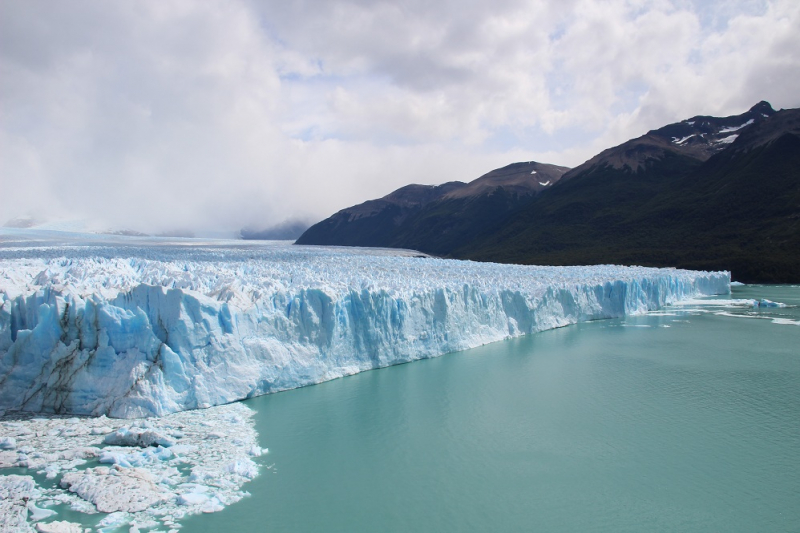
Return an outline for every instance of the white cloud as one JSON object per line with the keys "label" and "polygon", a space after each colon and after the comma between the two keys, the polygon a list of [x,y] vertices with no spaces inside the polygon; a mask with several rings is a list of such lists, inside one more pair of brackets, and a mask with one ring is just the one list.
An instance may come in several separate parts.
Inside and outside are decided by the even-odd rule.
{"label": "white cloud", "polygon": [[292,2],[148,0],[133,3],[4,1],[0,12],[0,220],[28,212],[41,216],[94,217],[109,225],[150,231],[182,227],[201,230],[267,226],[293,216],[319,219],[343,207],[380,195],[410,182],[437,183],[456,179],[468,181],[491,169],[518,160],[534,159],[575,166],[600,150],[665,124],[697,114],[738,114],[763,98],[782,108],[800,106],[800,31],[800,6],[792,0],[711,3],[689,0],[572,0],[563,2],[503,1],[390,2],[326,0]]}

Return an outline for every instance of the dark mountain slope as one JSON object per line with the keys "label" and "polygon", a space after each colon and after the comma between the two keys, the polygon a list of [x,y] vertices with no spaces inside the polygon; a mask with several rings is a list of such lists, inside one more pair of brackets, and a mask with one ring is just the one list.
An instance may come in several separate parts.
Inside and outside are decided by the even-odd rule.
{"label": "dark mountain slope", "polygon": [[637,229],[630,225],[631,214],[670,183],[676,184],[682,177],[690,175],[701,163],[689,158],[670,153],[659,159],[650,159],[636,172],[629,169],[617,169],[606,165],[578,176],[533,200],[496,232],[453,251],[452,256],[498,261],[530,263],[528,256],[539,258],[542,264],[574,264],[574,252],[580,247],[585,260],[581,263],[594,263],[607,253],[609,234],[631,234]]}
{"label": "dark mountain slope", "polygon": [[429,206],[412,217],[402,226],[398,228],[391,241],[391,246],[413,249],[436,255],[447,255],[455,248],[467,245],[478,235],[491,233],[503,225],[515,211],[530,201],[531,196],[527,194],[520,194],[504,187],[498,187],[490,192],[472,197],[446,198]]}
{"label": "dark mountain slope", "polygon": [[731,270],[735,279],[753,282],[800,282],[800,110],[785,110],[774,114],[762,113],[762,118],[736,131],[739,137],[726,141],[727,146],[705,161],[668,150],[656,157],[648,157],[634,172],[629,166],[615,167],[607,159],[565,177],[558,186],[533,200],[494,234],[485,236],[452,252],[455,257],[506,262],[554,264],[584,264],[617,263]]}
{"label": "dark mountain slope", "polygon": [[452,182],[439,186],[408,185],[382,198],[344,209],[310,228],[297,240],[297,244],[317,244],[413,248],[427,253],[446,254],[456,247],[466,245],[478,232],[496,229],[517,209],[532,197],[555,184],[568,169],[534,162],[517,163],[492,171],[469,183]]}
{"label": "dark mountain slope", "polygon": [[302,234],[296,243],[305,244],[384,247],[390,246],[397,228],[410,216],[416,213],[429,203],[453,191],[466,186],[464,182],[451,182],[436,186],[431,186],[412,184],[399,189],[380,199],[368,201],[358,205],[341,210],[330,217],[312,226]]}

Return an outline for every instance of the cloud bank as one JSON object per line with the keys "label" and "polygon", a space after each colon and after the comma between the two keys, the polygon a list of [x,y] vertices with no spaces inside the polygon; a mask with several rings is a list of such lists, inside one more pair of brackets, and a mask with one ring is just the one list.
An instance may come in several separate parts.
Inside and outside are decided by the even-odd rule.
{"label": "cloud bank", "polygon": [[0,2],[0,221],[27,214],[42,218],[89,218],[100,226],[149,232],[182,229],[204,232],[266,227],[294,217],[316,221],[344,207],[381,195],[405,184],[468,181],[491,169],[516,161],[532,160],[574,166],[605,148],[659,126],[698,114],[735,115],[765,98],[776,107],[800,107],[800,5],[793,0],[709,2],[683,0],[447,1],[303,0],[298,2],[150,0],[133,2],[6,0]]}

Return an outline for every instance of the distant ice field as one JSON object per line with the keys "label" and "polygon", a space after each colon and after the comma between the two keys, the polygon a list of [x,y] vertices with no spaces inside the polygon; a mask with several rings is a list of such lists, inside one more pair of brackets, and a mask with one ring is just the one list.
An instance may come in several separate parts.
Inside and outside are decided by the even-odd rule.
{"label": "distant ice field", "polygon": [[228,403],[240,399],[325,381],[365,370],[411,361],[578,322],[648,312],[681,300],[730,292],[730,273],[615,266],[553,267],[507,265],[438,259],[403,250],[295,246],[285,242],[264,242],[131,237],[0,229],[0,409],[129,417],[152,416]]}

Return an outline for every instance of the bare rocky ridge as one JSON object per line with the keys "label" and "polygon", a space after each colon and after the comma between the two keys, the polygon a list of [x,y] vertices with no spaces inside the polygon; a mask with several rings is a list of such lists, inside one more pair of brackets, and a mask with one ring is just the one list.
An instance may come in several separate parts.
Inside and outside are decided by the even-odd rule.
{"label": "bare rocky ridge", "polygon": [[788,109],[776,112],[769,120],[757,121],[753,125],[741,130],[741,133],[731,146],[732,150],[737,151],[749,151],[773,142],[786,134],[800,136],[800,109]]}
{"label": "bare rocky ridge", "polygon": [[725,117],[697,116],[650,131],[644,135],[604,151],[566,173],[563,179],[567,180],[596,168],[607,166],[617,169],[627,168],[634,172],[643,169],[649,160],[661,160],[669,153],[680,155],[703,162],[732,145],[736,139],[753,125],[760,124],[777,113],[769,103],[762,101],[743,114]]}

